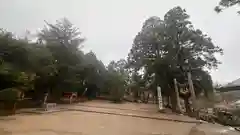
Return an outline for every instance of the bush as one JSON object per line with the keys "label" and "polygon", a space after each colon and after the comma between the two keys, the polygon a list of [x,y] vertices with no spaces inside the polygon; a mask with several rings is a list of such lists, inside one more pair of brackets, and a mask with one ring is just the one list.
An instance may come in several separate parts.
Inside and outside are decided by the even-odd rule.
{"label": "bush", "polygon": [[13,88],[7,88],[9,89],[5,89],[1,91],[0,92],[0,100],[3,101],[9,102],[10,101],[15,101],[20,97],[21,91],[18,90]]}
{"label": "bush", "polygon": [[124,94],[124,90],[123,89],[115,88],[117,89],[112,89],[111,91],[111,95],[113,102],[118,103],[122,101]]}

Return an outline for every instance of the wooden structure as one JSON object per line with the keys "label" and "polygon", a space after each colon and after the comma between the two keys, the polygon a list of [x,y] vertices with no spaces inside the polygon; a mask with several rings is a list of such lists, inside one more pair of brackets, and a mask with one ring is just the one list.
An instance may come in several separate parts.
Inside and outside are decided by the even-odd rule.
{"label": "wooden structure", "polygon": [[69,105],[70,104],[74,101],[76,101],[78,96],[77,93],[78,92],[64,92],[63,95],[63,100],[65,100],[69,101]]}
{"label": "wooden structure", "polygon": [[240,78],[231,82],[226,85],[216,89],[216,91],[223,92],[238,91],[240,91]]}

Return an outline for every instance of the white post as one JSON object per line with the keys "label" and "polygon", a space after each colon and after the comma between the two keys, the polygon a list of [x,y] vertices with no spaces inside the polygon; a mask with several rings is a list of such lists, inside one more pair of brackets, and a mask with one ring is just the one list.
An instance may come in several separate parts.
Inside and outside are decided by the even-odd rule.
{"label": "white post", "polygon": [[46,104],[47,103],[48,93],[46,93],[44,97],[43,104]]}
{"label": "white post", "polygon": [[159,86],[157,86],[158,98],[159,110],[163,110],[163,105],[161,91],[161,87]]}
{"label": "white post", "polygon": [[48,93],[45,93],[43,102],[42,106],[46,112],[48,110],[47,105],[47,103]]}

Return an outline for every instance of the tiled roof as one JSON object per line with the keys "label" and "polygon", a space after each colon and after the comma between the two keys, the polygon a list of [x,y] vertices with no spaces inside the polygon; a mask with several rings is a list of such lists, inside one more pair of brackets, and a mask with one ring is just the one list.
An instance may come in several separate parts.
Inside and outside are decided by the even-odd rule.
{"label": "tiled roof", "polygon": [[229,87],[240,86],[240,78],[236,80],[235,80],[230,83],[229,83],[223,87]]}

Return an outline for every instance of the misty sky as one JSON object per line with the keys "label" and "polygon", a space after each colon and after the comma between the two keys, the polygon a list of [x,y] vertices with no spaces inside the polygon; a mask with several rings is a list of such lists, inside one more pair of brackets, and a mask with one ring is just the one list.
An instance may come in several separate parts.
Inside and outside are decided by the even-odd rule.
{"label": "misty sky", "polygon": [[187,13],[191,16],[191,20],[196,28],[198,28],[207,33],[213,39],[214,43],[224,49],[224,56],[219,57],[223,64],[219,66],[218,70],[212,72],[213,80],[221,83],[225,83],[231,81],[240,77],[240,62],[237,61],[240,59],[240,45],[238,47],[240,31],[240,16],[236,14],[237,9],[235,8],[229,9],[220,14],[216,14],[213,10],[219,0],[0,0],[0,28],[4,28],[18,35],[24,35],[26,30],[35,31],[44,26],[44,20],[53,23],[58,19],[66,17],[81,30],[83,36],[87,38],[86,42],[84,44],[84,51],[86,52],[90,50],[94,51],[99,59],[101,59],[106,65],[111,60],[116,60],[126,57],[132,44],[133,39],[137,33],[140,30],[143,23],[148,17],[155,16],[162,18],[167,11],[176,6],[180,6],[186,9]]}

